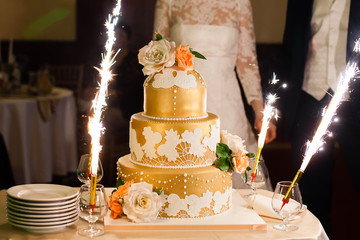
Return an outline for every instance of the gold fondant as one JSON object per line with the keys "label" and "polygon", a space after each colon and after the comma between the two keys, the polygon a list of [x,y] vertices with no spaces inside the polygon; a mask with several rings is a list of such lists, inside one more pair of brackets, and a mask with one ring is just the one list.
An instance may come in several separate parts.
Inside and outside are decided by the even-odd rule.
{"label": "gold fondant", "polygon": [[[211,126],[216,126],[219,130],[219,118],[214,114],[208,113],[208,117],[202,119],[184,120],[180,121],[160,120],[155,120],[145,117],[142,113],[138,113],[131,116],[130,129],[134,129],[136,132],[136,137],[137,141],[141,146],[145,144],[146,140],[143,132],[145,127],[151,127],[151,131],[160,133],[162,137],[162,141],[155,146],[156,149],[167,141],[165,137],[167,131],[171,130],[176,131],[179,136],[186,131],[193,132],[197,128],[201,130],[203,135],[201,141],[206,137],[211,137]],[[187,159],[191,159],[191,161],[187,162],[186,166],[200,166],[211,165],[216,157],[215,150],[210,150],[207,146],[206,151],[203,157],[191,156],[185,156],[179,153],[180,157],[175,160],[177,161],[170,161],[164,156],[160,156],[156,152],[157,158],[150,158],[144,154],[143,159],[136,159],[136,155],[132,154],[132,159],[138,163],[143,164],[160,167],[170,166],[177,167],[185,166],[182,163],[184,156]],[[178,151],[186,150],[189,146],[187,143],[181,143],[177,148]],[[130,145],[130,150],[133,154],[134,147]]]}
{"label": "gold fondant", "polygon": [[[196,88],[183,88],[176,86],[169,88],[154,88],[152,84],[154,80],[154,76],[163,73],[161,72],[149,76],[144,83],[144,112],[147,116],[166,118],[180,118],[201,117],[206,115],[206,85],[199,73],[194,70],[191,70],[186,73],[189,75],[195,76],[197,85]],[[172,76],[175,77],[177,69],[175,67]],[[176,103],[176,108],[174,108],[174,103]]]}

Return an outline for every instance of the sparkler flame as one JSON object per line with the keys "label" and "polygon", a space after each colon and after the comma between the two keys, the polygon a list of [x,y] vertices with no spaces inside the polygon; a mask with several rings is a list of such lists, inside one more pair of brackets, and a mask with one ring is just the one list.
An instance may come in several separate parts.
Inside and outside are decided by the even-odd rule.
{"label": "sparkler flame", "polygon": [[102,123],[102,114],[104,109],[106,105],[106,99],[108,87],[108,83],[112,80],[113,75],[110,67],[114,64],[114,58],[117,53],[113,56],[113,46],[116,40],[114,31],[115,27],[118,22],[119,17],[121,13],[121,0],[117,0],[116,6],[115,7],[105,23],[108,38],[105,45],[105,52],[102,56],[103,58],[101,64],[100,63],[101,68],[95,68],[99,71],[100,77],[99,87],[95,97],[92,103],[92,107],[93,115],[89,119],[88,127],[88,131],[91,137],[91,152],[90,156],[91,162],[90,201],[90,205],[94,208],[95,202],[97,170],[99,159],[99,155],[102,148],[100,141],[101,136],[105,129]]}
{"label": "sparkler flame", "polygon": [[[311,142],[309,141],[307,142],[307,146],[303,160],[299,170],[292,182],[291,187],[289,188],[282,201],[283,201],[282,207],[289,202],[290,197],[290,193],[293,188],[299,181],[306,168],[312,157],[316,152],[322,149],[322,147],[325,143],[325,136],[331,136],[331,134],[328,130],[328,128],[333,121],[337,121],[339,120],[335,117],[337,108],[339,107],[343,99],[346,92],[349,92],[348,88],[351,80],[356,78],[359,73],[359,70],[356,63],[349,61],[346,66],[344,73],[340,74],[339,81],[336,91],[327,107],[323,111],[323,117],[315,133]],[[360,53],[360,38],[355,42],[354,53]]]}
{"label": "sparkler flame", "polygon": [[[252,179],[252,184],[257,174],[258,162],[259,161],[261,152],[265,142],[267,130],[268,130],[270,121],[273,117],[278,120],[278,115],[276,110],[273,106],[273,105],[279,97],[275,94],[268,94],[266,98],[265,109],[264,107],[263,115],[263,119],[261,129],[259,134],[258,143],[258,147],[254,165],[252,175],[251,173]],[[276,74],[273,74],[273,78],[270,82],[270,84],[276,84],[280,81],[276,78]],[[281,86],[286,87],[286,84]]]}
{"label": "sparkler flame", "polygon": [[334,121],[336,121],[336,118],[333,120],[337,109],[341,103],[344,95],[348,91],[348,87],[351,80],[359,73],[359,69],[355,63],[349,63],[346,67],[344,74],[341,73],[337,89],[330,102],[326,108],[323,113],[323,117],[310,143],[308,140],[307,146],[303,160],[302,165],[301,163],[300,171],[304,172],[313,155],[324,145],[325,141],[325,137],[329,135],[328,126]]}

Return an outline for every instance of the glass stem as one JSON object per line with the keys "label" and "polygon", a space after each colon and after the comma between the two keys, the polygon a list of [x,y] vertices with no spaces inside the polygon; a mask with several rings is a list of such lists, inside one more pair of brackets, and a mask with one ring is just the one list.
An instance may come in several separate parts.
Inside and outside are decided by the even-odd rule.
{"label": "glass stem", "polygon": [[289,225],[289,221],[287,217],[283,217],[283,223],[285,227],[285,228]]}
{"label": "glass stem", "polygon": [[94,231],[95,230],[95,226],[96,222],[92,221],[89,221],[89,229],[90,231]]}

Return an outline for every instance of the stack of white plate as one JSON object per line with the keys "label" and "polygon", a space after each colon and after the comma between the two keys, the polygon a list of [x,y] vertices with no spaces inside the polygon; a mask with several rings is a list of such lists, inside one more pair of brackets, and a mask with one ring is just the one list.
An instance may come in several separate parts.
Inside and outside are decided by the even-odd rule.
{"label": "stack of white plate", "polygon": [[7,190],[7,219],[10,224],[28,231],[41,233],[58,231],[76,222],[79,219],[77,202],[78,198],[78,191],[71,187],[61,185],[47,184],[27,184],[12,187]]}

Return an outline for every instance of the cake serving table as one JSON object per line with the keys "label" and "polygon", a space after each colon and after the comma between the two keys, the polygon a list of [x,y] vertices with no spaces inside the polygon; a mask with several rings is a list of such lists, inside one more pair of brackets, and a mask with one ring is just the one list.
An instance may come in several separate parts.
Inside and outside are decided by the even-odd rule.
{"label": "cake serving table", "polygon": [[[180,230],[184,231],[191,230],[198,230],[202,231],[211,230],[259,230],[266,231],[267,228],[266,223],[254,210],[244,207],[247,204],[237,191],[233,189],[232,203],[232,207],[227,211],[218,215],[196,219],[157,219],[156,221],[149,223],[134,223],[125,218],[115,219],[110,218],[108,213],[104,219],[104,224],[105,230],[131,230],[135,231],[158,230]],[[110,195],[111,192],[107,194]]]}
{"label": "cake serving table", "polygon": [[[163,240],[167,239],[186,240],[245,240],[256,239],[279,240],[277,239],[286,240],[304,239],[311,240],[328,240],[328,239],[320,222],[308,209],[301,214],[301,218],[293,221],[300,228],[296,231],[292,232],[283,232],[273,229],[273,225],[281,222],[282,220],[260,216],[266,222],[266,230],[204,230],[196,230],[190,231],[182,230],[176,231],[172,230],[168,231],[164,230],[149,231],[131,230],[106,230],[104,235],[94,238],[97,240],[115,240],[119,239],[134,240]],[[68,226],[61,231],[52,233],[40,234],[25,231],[19,228],[14,227],[7,222],[6,215],[6,190],[0,190],[0,239],[29,239],[33,240],[52,239],[62,239],[81,240],[86,238],[77,234],[77,229],[89,225],[86,221],[80,219],[75,224]],[[248,194],[251,191],[243,190],[236,190],[242,195]],[[259,193],[271,196],[271,192],[259,190]],[[104,221],[98,221],[97,224],[102,225]],[[111,192],[113,188],[108,189]]]}

